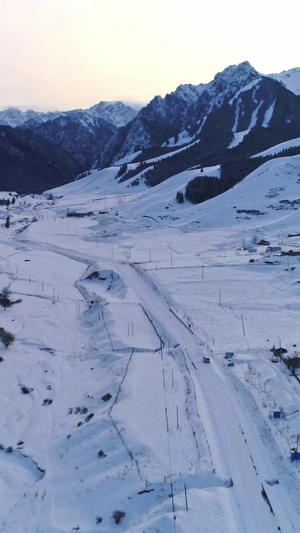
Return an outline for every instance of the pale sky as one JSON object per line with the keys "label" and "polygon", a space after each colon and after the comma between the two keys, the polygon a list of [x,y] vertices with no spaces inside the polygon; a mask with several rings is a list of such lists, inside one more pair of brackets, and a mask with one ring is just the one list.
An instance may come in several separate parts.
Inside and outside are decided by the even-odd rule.
{"label": "pale sky", "polygon": [[276,73],[300,66],[299,51],[299,39],[298,0],[287,0],[284,4],[271,0],[255,0],[246,3],[240,0],[25,0],[1,0],[0,39],[0,108],[11,106],[44,110],[86,108],[104,100],[112,101],[117,100],[147,103],[156,95],[164,95],[175,90],[178,85],[188,83],[197,84],[211,81],[216,73],[231,65],[247,60],[262,74]]}

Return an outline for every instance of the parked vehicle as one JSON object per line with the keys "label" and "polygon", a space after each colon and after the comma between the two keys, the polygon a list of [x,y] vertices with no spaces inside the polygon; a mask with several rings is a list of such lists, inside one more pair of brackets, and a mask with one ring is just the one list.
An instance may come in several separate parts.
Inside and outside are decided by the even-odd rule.
{"label": "parked vehicle", "polygon": [[234,353],[232,352],[225,352],[225,359],[231,359],[234,355]]}
{"label": "parked vehicle", "polygon": [[206,363],[210,363],[210,358],[206,356],[203,356],[203,362]]}
{"label": "parked vehicle", "polygon": [[228,367],[233,367],[234,365],[234,361],[230,360],[227,364]]}
{"label": "parked vehicle", "polygon": [[272,356],[271,361],[271,362],[275,363],[279,362],[279,358],[276,356]]}

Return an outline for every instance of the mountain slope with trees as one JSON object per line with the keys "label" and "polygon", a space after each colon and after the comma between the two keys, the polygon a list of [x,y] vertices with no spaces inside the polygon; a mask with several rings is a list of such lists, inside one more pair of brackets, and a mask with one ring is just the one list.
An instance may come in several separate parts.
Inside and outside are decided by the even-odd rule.
{"label": "mountain slope with trees", "polygon": [[73,158],[71,154],[64,151],[58,146],[47,141],[32,131],[6,126],[0,126],[0,189],[8,191],[16,191],[20,193],[40,193],[49,188],[51,188],[70,181],[79,173],[81,168],[78,162]]}

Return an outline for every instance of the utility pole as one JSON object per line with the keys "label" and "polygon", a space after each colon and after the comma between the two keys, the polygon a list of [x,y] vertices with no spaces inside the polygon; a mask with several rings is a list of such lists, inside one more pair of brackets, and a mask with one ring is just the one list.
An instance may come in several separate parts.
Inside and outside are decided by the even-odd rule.
{"label": "utility pole", "polygon": [[187,495],[186,484],[184,484],[185,496],[186,511],[187,509],[188,511],[188,506]]}
{"label": "utility pole", "polygon": [[245,337],[245,331],[244,327],[243,316],[241,316],[241,320],[242,326],[243,334]]}
{"label": "utility pole", "polygon": [[168,416],[167,409],[168,408],[165,408],[166,423],[167,431],[168,433],[169,431]]}

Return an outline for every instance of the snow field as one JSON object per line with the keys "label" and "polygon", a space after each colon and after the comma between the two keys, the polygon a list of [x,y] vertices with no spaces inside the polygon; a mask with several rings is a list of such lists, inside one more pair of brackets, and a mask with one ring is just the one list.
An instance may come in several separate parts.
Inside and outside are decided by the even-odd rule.
{"label": "snow field", "polygon": [[[17,474],[22,480],[22,498],[10,474],[11,467],[6,460],[2,462],[9,484],[4,491],[3,528],[8,531],[18,531],[21,526],[18,517],[28,522],[28,530],[68,531],[79,522],[85,531],[95,531],[91,522],[100,512],[105,524],[112,522],[113,502],[124,501],[136,486],[136,493],[146,482],[147,476],[158,477],[162,495],[158,501],[170,500],[165,490],[170,478],[165,413],[158,396],[154,404],[158,388],[162,388],[161,358],[157,336],[141,307],[134,304],[118,304],[114,301],[127,294],[126,288],[116,275],[111,286],[86,280],[85,262],[76,261],[58,253],[26,249],[8,257],[6,266],[9,272],[0,277],[4,286],[9,279],[13,298],[22,297],[22,301],[3,313],[3,325],[14,333],[16,341],[5,353],[4,369],[11,378],[7,380],[2,400],[7,415],[3,422],[4,447],[13,446],[12,456]],[[112,299],[110,312],[113,318],[110,328],[111,336],[122,344],[127,332],[118,337],[120,318],[129,316],[137,328],[138,337],[144,343],[139,353],[134,353],[133,380],[130,372],[118,394],[128,362],[129,354],[113,357],[109,350],[110,343],[103,323],[99,328],[99,309],[90,303],[96,296]],[[182,445],[180,437],[171,453],[181,450],[181,463],[176,465],[175,477],[193,468],[195,450],[193,442]],[[46,473],[37,486],[40,477],[27,480],[24,456],[20,464],[16,460],[15,443],[23,441],[22,451]],[[157,379],[146,380],[150,389],[144,400],[141,373],[146,379],[152,369],[153,356],[159,361],[160,369]],[[128,409],[141,405],[137,418],[130,422],[123,415],[123,393],[128,399]],[[119,400],[109,413],[101,398],[108,390]],[[136,429],[146,418],[152,418],[155,428],[153,435]],[[98,338],[101,344],[101,378],[90,377],[99,366]],[[135,460],[145,463],[142,479],[136,472]],[[94,413],[94,417],[87,423],[78,408]],[[172,505],[165,503],[158,514],[163,516],[166,510],[172,517]],[[185,412],[180,404],[180,425],[186,425]],[[142,384],[132,400],[131,391],[138,380]],[[152,358],[147,371],[139,358]],[[178,392],[178,378],[175,364],[172,378]],[[24,396],[19,389],[24,385],[34,389]],[[116,491],[116,480],[124,481],[124,488]],[[165,441],[165,458],[161,455],[161,438]],[[127,445],[137,459],[132,460],[128,454]],[[150,410],[144,419],[142,405]],[[98,458],[99,447],[104,451],[105,457]],[[100,507],[96,496],[99,492],[103,502]],[[170,416],[170,427],[173,432],[174,416]],[[126,504],[124,509],[134,517],[134,510],[128,509]],[[81,280],[77,283],[82,295],[75,287],[76,278]],[[44,404],[45,399],[52,400],[52,404]],[[157,522],[156,512],[150,520]],[[184,381],[179,387],[184,394]],[[157,411],[162,413],[162,420],[156,415]],[[4,459],[11,457],[3,451]],[[29,509],[35,509],[32,517]],[[122,446],[118,431],[124,442]],[[146,354],[150,347],[153,353]],[[178,498],[183,489],[182,482]],[[14,398],[18,394],[19,402]]]}
{"label": "snow field", "polygon": [[[6,310],[0,309],[1,326],[15,334],[15,341],[7,350],[1,346],[1,386],[0,459],[1,484],[0,529],[4,532],[52,533],[76,530],[88,533],[117,531],[140,532],[182,532],[267,533],[296,531],[299,523],[299,464],[290,462],[289,449],[295,445],[299,431],[299,384],[281,364],[270,363],[270,347],[281,344],[292,354],[299,348],[298,258],[267,254],[265,245],[250,254],[242,245],[253,242],[254,235],[287,249],[300,247],[297,209],[299,170],[299,157],[271,161],[224,195],[199,206],[177,205],[173,197],[181,180],[177,176],[171,188],[165,182],[148,196],[143,192],[130,196],[123,191],[116,197],[115,171],[101,172],[62,188],[53,202],[43,198],[24,198],[15,204],[10,229],[0,228],[0,288],[10,286],[12,300],[23,299]],[[287,417],[281,421],[269,418],[270,411],[283,406]],[[224,352],[234,351],[235,367],[227,369]],[[66,216],[68,209],[95,214],[79,218]],[[113,520],[114,509],[126,513],[119,526]],[[206,366],[202,361],[203,354],[209,354],[212,362]],[[96,196],[95,187],[103,186],[104,195]],[[255,208],[267,215],[241,212]],[[262,495],[262,486],[274,511]],[[22,385],[30,389],[27,394],[22,393]]]}

